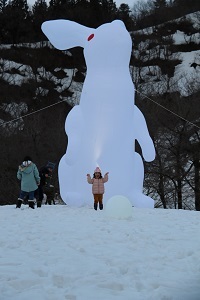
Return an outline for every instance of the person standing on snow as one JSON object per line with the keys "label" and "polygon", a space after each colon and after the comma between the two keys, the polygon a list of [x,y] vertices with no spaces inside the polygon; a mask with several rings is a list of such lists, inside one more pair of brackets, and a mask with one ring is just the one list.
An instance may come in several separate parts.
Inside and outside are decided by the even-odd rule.
{"label": "person standing on snow", "polygon": [[16,208],[20,208],[23,201],[26,196],[28,195],[28,199],[29,207],[33,209],[34,209],[34,194],[35,190],[37,190],[40,183],[40,179],[39,172],[36,166],[32,161],[31,157],[27,156],[26,156],[23,161],[21,165],[19,166],[17,174],[17,178],[21,181],[21,189],[19,197],[16,206]]}
{"label": "person standing on snow", "polygon": [[93,178],[91,178],[90,174],[87,174],[87,180],[89,184],[92,184],[92,191],[94,198],[94,209],[97,210],[98,204],[99,202],[99,209],[102,210],[103,208],[103,195],[105,190],[104,187],[104,183],[108,181],[108,172],[102,177],[101,171],[99,167],[97,167],[94,171]]}
{"label": "person standing on snow", "polygon": [[49,162],[48,162],[46,166],[42,167],[39,172],[40,177],[41,179],[40,184],[38,187],[38,194],[37,207],[41,207],[43,198],[45,193],[47,197],[45,205],[46,204],[52,205],[51,204],[53,200],[53,204],[55,204],[54,198],[55,190],[54,192],[54,187],[51,183],[52,175],[52,173],[55,167],[55,163]]}

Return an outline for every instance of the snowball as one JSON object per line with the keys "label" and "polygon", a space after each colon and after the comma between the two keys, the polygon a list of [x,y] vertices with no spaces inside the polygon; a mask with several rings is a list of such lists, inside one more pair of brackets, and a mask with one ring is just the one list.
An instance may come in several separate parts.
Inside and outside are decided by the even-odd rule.
{"label": "snowball", "polygon": [[107,217],[115,218],[120,219],[128,219],[132,217],[132,207],[131,203],[128,198],[125,197],[121,195],[117,195],[110,198],[107,202],[105,208],[105,212]]}

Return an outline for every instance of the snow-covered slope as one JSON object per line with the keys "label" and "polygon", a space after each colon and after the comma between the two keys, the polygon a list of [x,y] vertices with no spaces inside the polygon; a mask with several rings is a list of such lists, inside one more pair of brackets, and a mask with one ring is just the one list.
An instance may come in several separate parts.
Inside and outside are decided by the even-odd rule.
{"label": "snow-covered slope", "polygon": [[[133,56],[142,63],[140,67],[131,66],[131,71],[133,80],[137,85],[138,90],[139,90],[145,94],[160,94],[179,91],[181,95],[186,96],[194,92],[199,88],[200,78],[200,12],[194,12],[196,13],[189,14],[182,18],[168,22],[159,26],[147,28],[136,32],[132,32],[133,38],[136,33],[137,35],[137,40],[140,35],[142,40],[135,49],[133,44]],[[191,22],[193,27],[193,32],[188,32],[186,33],[177,29],[175,32],[168,30],[169,34],[166,33],[167,28],[171,22],[175,22],[178,24],[181,22],[185,22],[186,20]],[[173,61],[175,67],[174,71],[168,69]],[[190,84],[194,83],[194,79],[197,85],[193,86],[193,92],[189,88]],[[158,63],[159,60],[164,66],[164,72]],[[184,51],[176,51],[180,48],[185,49]],[[162,31],[161,26],[165,29]],[[177,26],[178,29],[181,25]]]}
{"label": "snow-covered slope", "polygon": [[0,286],[0,300],[7,300],[103,300],[199,300],[200,290],[200,265],[199,261],[200,245],[199,227],[200,223],[199,212],[179,210],[145,209],[139,209],[133,208],[132,219],[128,220],[111,219],[105,216],[105,212],[88,208],[77,208],[73,209],[62,205],[52,205],[33,210],[25,207],[24,211],[11,206],[0,207],[0,271],[1,275]]}
{"label": "snow-covered slope", "polygon": [[[167,45],[162,47],[158,44],[149,50],[150,39],[146,39],[145,41],[141,41],[136,50],[133,43],[133,55],[139,60],[141,60],[141,67],[136,67],[133,65],[130,67],[133,80],[142,91],[146,93],[164,93],[170,86],[171,92],[177,90],[185,95],[188,91],[185,90],[185,81],[190,82],[195,78],[199,78],[200,66],[200,33],[187,34],[182,31],[178,30],[173,34],[168,34],[170,35],[163,38],[173,40],[174,45],[184,45],[192,43],[196,44],[199,49],[194,51],[167,53]],[[59,100],[65,100],[71,105],[75,105],[79,103],[81,90],[82,90],[82,82],[77,82],[73,80],[75,74],[78,70],[63,68],[55,68],[54,75],[43,67],[37,68],[36,72],[28,65],[21,64],[11,60],[6,60],[0,57],[0,78],[12,85],[18,85],[20,86],[31,79],[35,79],[38,83],[45,79],[53,82],[56,86],[57,93],[61,93],[69,87],[69,91],[73,92],[73,96],[64,97],[60,95]],[[142,64],[150,60],[158,58],[158,51],[159,53],[159,58],[168,61],[176,59],[181,61],[180,62],[175,69],[174,75],[170,78],[164,74],[162,74],[160,67],[155,64],[142,67]],[[200,30],[200,11],[186,16],[183,18],[193,21],[193,26],[196,30]],[[29,48],[53,47],[49,43],[46,42],[42,43],[17,45],[18,49],[21,47],[27,47],[27,52]],[[156,29],[151,27],[137,32],[137,34],[150,36]],[[38,87],[35,91],[35,95],[42,92],[44,96],[48,93],[48,89]],[[63,69],[64,78],[57,77],[56,73]],[[12,45],[1,45],[0,49],[10,49]],[[67,55],[71,56],[70,51],[66,51]]]}

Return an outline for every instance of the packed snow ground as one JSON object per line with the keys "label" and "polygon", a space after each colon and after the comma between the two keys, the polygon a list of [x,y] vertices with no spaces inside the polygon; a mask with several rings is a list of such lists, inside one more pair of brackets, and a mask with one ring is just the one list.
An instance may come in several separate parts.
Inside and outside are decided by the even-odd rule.
{"label": "packed snow ground", "polygon": [[33,210],[26,207],[22,210],[11,206],[0,206],[0,300],[110,300],[200,300],[200,212],[179,210],[147,209],[139,209],[133,208],[131,220],[107,218],[105,211],[95,211],[90,208],[70,208],[66,205],[44,206],[40,208]]}

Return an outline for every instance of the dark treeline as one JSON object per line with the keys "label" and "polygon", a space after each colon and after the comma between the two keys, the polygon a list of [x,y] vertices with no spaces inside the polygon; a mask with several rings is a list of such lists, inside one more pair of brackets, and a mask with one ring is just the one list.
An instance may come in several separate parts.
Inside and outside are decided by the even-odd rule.
{"label": "dark treeline", "polygon": [[43,40],[44,36],[41,31],[41,25],[45,20],[58,19],[66,19],[75,21],[86,26],[95,28],[106,22],[110,22],[115,19],[119,18],[120,19],[126,20],[127,24],[131,23],[131,19],[129,15],[130,10],[128,5],[124,4],[117,8],[115,2],[112,0],[100,0],[102,1],[93,0],[89,1],[85,0],[80,0],[76,1],[72,0],[51,0],[48,5],[45,0],[37,0],[31,8],[27,5],[27,0],[13,0],[8,2],[7,0],[0,0],[0,42],[3,43],[14,43],[13,44],[25,42],[34,42]]}
{"label": "dark treeline", "polygon": [[120,19],[124,21],[128,30],[135,30],[159,24],[169,20],[174,19],[188,13],[196,11],[200,8],[200,4],[199,0],[191,0],[189,6],[187,0],[173,0],[169,1],[163,0],[150,0],[146,2],[138,1],[131,9],[128,4],[122,3],[118,8],[113,0],[50,0],[49,4],[44,0],[36,0],[35,4],[31,7],[28,5],[27,0],[0,0],[0,44],[10,43],[14,44],[19,43],[40,41],[44,39],[44,36],[41,31],[41,24],[46,20],[62,18],[78,22],[86,26],[95,28],[106,22],[110,22],[115,19]]}
{"label": "dark treeline", "polygon": [[135,18],[135,25],[137,29],[145,28],[156,25],[164,23],[164,22],[179,18],[185,15],[200,10],[200,0],[193,0],[188,4],[188,0],[172,0],[168,1],[164,0],[150,0],[146,2],[146,3],[142,1],[137,3],[134,7],[133,13]]}

